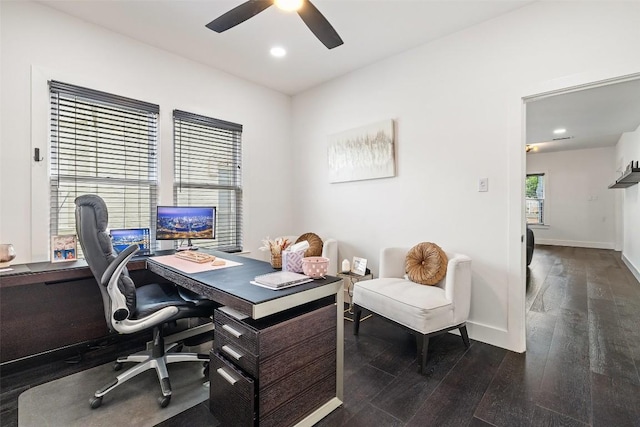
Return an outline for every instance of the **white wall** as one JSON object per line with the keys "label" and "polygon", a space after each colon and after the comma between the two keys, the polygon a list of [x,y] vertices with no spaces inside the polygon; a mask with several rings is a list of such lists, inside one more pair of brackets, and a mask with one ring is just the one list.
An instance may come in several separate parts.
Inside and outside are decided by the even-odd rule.
{"label": "white wall", "polygon": [[[625,189],[618,189],[614,191],[621,193],[622,215],[622,238],[623,242],[622,247],[622,258],[640,282],[640,184],[636,184]],[[636,131],[624,134],[618,142],[616,149],[616,166],[620,168],[620,172],[615,174],[615,178],[619,178],[622,172],[631,161],[640,161],[640,127]]]}
{"label": "white wall", "polygon": [[[295,97],[291,111],[290,98],[58,13],[38,4],[0,1],[1,69],[0,241],[14,243],[19,254],[18,262],[42,259],[46,238],[46,211],[37,208],[46,189],[41,166],[31,161],[31,145],[44,144],[47,138],[39,117],[46,117],[46,99],[42,98],[40,81],[55,78],[161,104],[162,201],[170,202],[171,131],[170,110],[178,108],[244,124],[245,243],[249,249],[259,246],[261,237],[312,231],[339,239],[341,257],[364,256],[376,274],[379,248],[390,245],[412,245],[426,239],[473,257],[473,298],[469,331],[473,338],[518,351],[524,351],[524,250],[520,239],[524,231],[523,198],[525,168],[522,97],[619,76],[640,72],[637,43],[640,38],[640,4],[632,2],[541,2],[349,74]],[[397,120],[397,174],[396,178],[329,185],[326,164],[327,135],[389,118]],[[489,192],[477,193],[477,180],[483,176],[489,178]],[[288,185],[289,167],[297,174],[292,192]]]}
{"label": "white wall", "polygon": [[264,236],[287,233],[293,216],[288,209],[271,209],[271,206],[291,206],[291,192],[287,190],[289,181],[291,98],[284,95],[73,18],[37,3],[1,1],[0,5],[1,17],[1,76],[0,209],[0,242],[14,244],[17,254],[16,263],[48,260],[48,236],[47,160],[37,163],[32,160],[32,146],[41,148],[46,157],[48,110],[47,79],[54,79],[158,104],[160,108],[161,203],[172,204],[172,110],[176,108],[237,123],[243,124],[244,234],[245,248],[257,256],[263,255],[255,250]]}
{"label": "white wall", "polygon": [[[340,240],[340,258],[365,257],[376,274],[380,247],[398,245],[411,246],[421,241],[434,241],[447,250],[463,252],[472,258],[473,288],[469,330],[473,338],[518,351],[524,351],[524,252],[521,237],[524,232],[523,198],[524,186],[523,97],[640,71],[640,58],[638,52],[640,4],[628,2],[539,2],[514,12],[343,76],[293,98],[293,126],[294,164],[300,177],[296,182],[296,222],[298,230],[323,228]],[[397,176],[393,178],[335,184],[328,183],[326,160],[328,135],[389,118],[397,123]],[[477,192],[479,178],[488,177],[489,192]]]}
{"label": "white wall", "polygon": [[527,173],[545,173],[545,227],[531,226],[535,233],[536,243],[554,245],[593,248],[614,249],[616,236],[615,192],[607,188],[615,179],[615,147],[608,147],[558,152],[527,154]]}

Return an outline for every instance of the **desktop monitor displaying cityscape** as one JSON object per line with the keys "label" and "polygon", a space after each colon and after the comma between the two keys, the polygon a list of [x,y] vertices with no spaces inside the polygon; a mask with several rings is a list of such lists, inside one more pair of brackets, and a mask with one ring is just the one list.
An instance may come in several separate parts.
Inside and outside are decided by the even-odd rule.
{"label": "desktop monitor displaying cityscape", "polygon": [[149,228],[133,228],[129,229],[114,229],[110,230],[111,240],[112,238],[112,244],[116,253],[119,253],[132,244],[137,244],[139,248],[139,253],[143,253],[150,252],[151,249],[150,244],[150,232]]}
{"label": "desktop monitor displaying cityscape", "polygon": [[178,240],[185,239],[189,241],[188,245],[190,246],[190,241],[197,239],[215,239],[216,207],[171,206],[157,206],[157,219],[156,240]]}

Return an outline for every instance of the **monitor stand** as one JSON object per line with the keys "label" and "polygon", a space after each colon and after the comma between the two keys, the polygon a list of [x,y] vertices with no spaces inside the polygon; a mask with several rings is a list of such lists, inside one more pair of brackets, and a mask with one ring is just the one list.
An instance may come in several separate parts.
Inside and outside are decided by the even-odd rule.
{"label": "monitor stand", "polygon": [[175,250],[177,251],[197,250],[198,250],[198,247],[192,245],[191,240],[189,237],[187,240],[187,244],[185,247],[184,245],[180,246]]}

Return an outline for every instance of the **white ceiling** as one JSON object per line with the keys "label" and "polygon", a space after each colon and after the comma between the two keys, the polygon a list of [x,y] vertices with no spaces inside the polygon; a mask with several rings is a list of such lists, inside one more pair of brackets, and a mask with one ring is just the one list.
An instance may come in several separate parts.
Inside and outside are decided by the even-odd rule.
{"label": "white ceiling", "polygon": [[[274,6],[220,35],[206,28],[207,23],[240,4],[245,0],[38,0],[42,4],[142,42],[229,73],[289,95],[296,94],[346,73],[532,3],[526,0],[311,0],[344,40],[344,45],[330,50],[320,43],[295,13],[285,13]],[[631,81],[544,98],[527,104],[527,143],[536,145],[537,153],[614,145],[622,133],[635,130],[640,124],[640,80]],[[268,52],[275,45],[286,47],[287,57],[278,59],[271,57]],[[552,131],[559,127],[566,128],[569,139],[554,142]]]}
{"label": "white ceiling", "polygon": [[[314,4],[333,26],[344,41],[344,45],[330,50],[320,43],[295,13],[285,13],[274,6],[220,35],[206,28],[206,24],[244,1],[243,0],[42,0],[40,2],[58,10],[153,46],[163,49],[287,94],[295,94],[334,78],[382,59],[501,15],[532,2],[531,0],[469,0],[463,1],[437,0],[312,0]],[[289,51],[285,58],[277,59],[270,56],[269,51],[273,45],[281,45]]]}
{"label": "white ceiling", "polygon": [[[622,133],[636,130],[640,125],[640,79],[632,80],[548,97],[528,103],[526,107],[526,142],[533,145],[536,151],[530,151],[529,154],[611,146],[615,146]],[[553,129],[565,128],[567,133],[560,135],[553,135]],[[569,138],[554,141],[553,138]]]}

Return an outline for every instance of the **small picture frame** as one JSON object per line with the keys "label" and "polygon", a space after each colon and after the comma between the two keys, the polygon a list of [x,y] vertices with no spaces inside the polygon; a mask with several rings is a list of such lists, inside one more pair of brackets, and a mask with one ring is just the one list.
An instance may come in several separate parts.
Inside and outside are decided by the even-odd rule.
{"label": "small picture frame", "polygon": [[75,261],[77,258],[77,240],[76,235],[58,235],[52,237],[51,254],[51,263]]}
{"label": "small picture frame", "polygon": [[352,273],[356,275],[363,276],[365,275],[366,269],[367,259],[362,258],[358,257],[353,257],[351,272]]}

